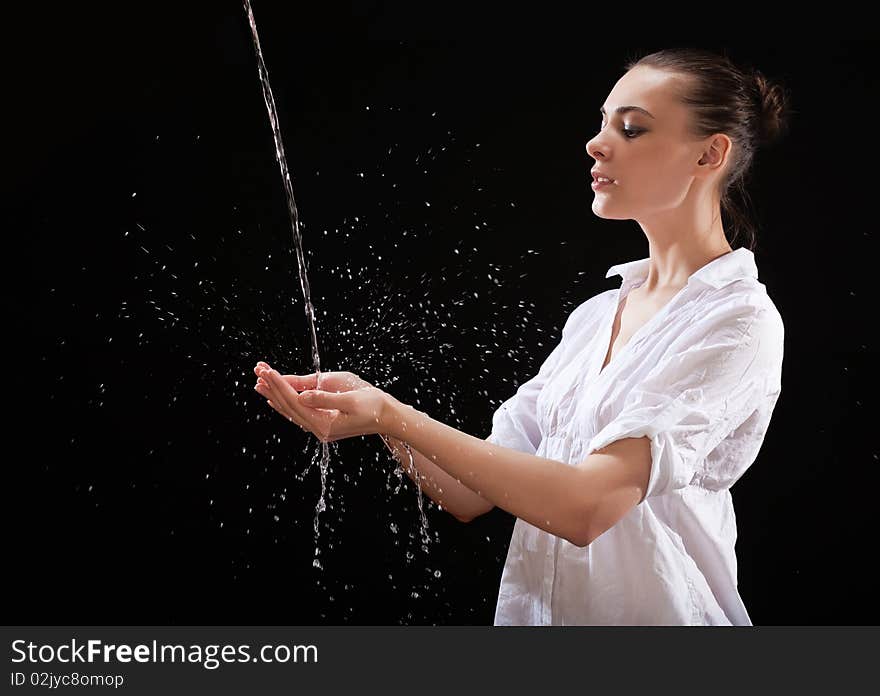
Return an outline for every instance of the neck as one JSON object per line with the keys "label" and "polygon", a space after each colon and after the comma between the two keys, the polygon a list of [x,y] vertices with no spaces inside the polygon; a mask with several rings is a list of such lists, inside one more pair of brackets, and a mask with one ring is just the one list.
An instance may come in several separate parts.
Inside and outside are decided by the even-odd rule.
{"label": "neck", "polygon": [[[720,208],[710,221],[709,215],[696,215],[692,225],[682,224],[680,209],[675,221],[662,219],[640,224],[648,239],[650,261],[647,276],[640,289],[644,293],[676,291],[685,285],[692,274],[708,263],[733,250],[726,238],[720,217]],[[682,234],[683,229],[693,231]]]}

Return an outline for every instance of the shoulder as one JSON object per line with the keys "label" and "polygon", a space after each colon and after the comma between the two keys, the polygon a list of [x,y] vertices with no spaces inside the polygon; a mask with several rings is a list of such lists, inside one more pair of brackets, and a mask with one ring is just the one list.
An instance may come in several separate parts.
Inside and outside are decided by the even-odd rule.
{"label": "shoulder", "polygon": [[616,288],[598,293],[580,304],[570,313],[565,323],[563,330],[563,337],[577,332],[585,326],[590,324],[598,318],[608,306],[617,292]]}
{"label": "shoulder", "polygon": [[687,313],[685,325],[675,336],[665,352],[671,366],[676,367],[686,363],[696,374],[717,374],[723,384],[726,375],[734,375],[739,379],[749,375],[760,380],[765,380],[775,388],[781,380],[784,345],[784,324],[778,309],[759,283],[739,280],[719,288],[712,288],[696,297],[691,311]]}
{"label": "shoulder", "polygon": [[713,335],[720,335],[733,339],[743,340],[753,337],[781,343],[784,337],[784,323],[781,314],[773,301],[767,293],[764,285],[755,279],[748,278],[735,281],[719,288],[710,289],[696,299],[692,320],[689,325],[686,338],[693,340],[694,334]]}

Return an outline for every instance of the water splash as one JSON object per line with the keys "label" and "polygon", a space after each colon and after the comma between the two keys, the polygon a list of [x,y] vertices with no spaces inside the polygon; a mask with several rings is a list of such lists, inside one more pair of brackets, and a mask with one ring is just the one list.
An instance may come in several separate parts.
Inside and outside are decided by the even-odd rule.
{"label": "water splash", "polygon": [[[299,226],[298,212],[293,193],[292,185],[283,145],[274,97],[269,82],[268,73],[262,53],[255,20],[249,0],[243,0],[251,29],[257,57],[259,75],[262,91],[269,115],[274,140],[276,157],[280,168],[287,201],[297,260],[301,287],[303,293],[306,313],[310,328],[313,365],[313,369],[317,377],[317,383],[320,387],[320,361],[314,317],[314,309],[311,302],[310,291]],[[319,560],[320,550],[318,545],[319,533],[318,517],[326,507],[324,497],[329,460],[329,444],[322,441],[322,456],[320,464],[321,484],[321,495],[316,508],[314,523],[316,546],[313,567],[323,569]]]}
{"label": "water splash", "polygon": [[[319,388],[321,383],[320,361],[314,317],[314,309],[311,302],[310,291],[299,226],[298,212],[293,193],[292,185],[286,160],[274,98],[269,82],[268,73],[263,57],[254,15],[249,0],[243,0],[253,38],[258,64],[258,71],[265,103],[268,111],[274,139],[276,158],[279,164],[288,205],[288,209],[297,259],[300,281],[305,303],[306,315],[310,325],[313,366]],[[326,481],[329,464],[329,444],[322,441],[322,456],[320,461],[321,493],[316,509],[314,521],[315,541],[316,545],[313,566],[319,569],[324,569],[319,559],[320,554],[319,539],[319,514],[326,509],[325,499]],[[418,471],[414,465],[410,454],[409,471],[413,473],[416,484],[423,542],[423,550],[427,551],[427,544],[431,541],[427,530],[428,524],[424,511],[421,485]]]}

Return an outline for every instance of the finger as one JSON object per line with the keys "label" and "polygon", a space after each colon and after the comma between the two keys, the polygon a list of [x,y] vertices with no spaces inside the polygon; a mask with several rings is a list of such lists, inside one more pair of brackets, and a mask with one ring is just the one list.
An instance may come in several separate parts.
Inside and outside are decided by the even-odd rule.
{"label": "finger", "polygon": [[319,390],[308,390],[299,395],[299,402],[311,408],[337,410],[344,412],[351,410],[348,406],[349,396],[347,392],[338,393]]}
{"label": "finger", "polygon": [[287,420],[293,422],[295,422],[291,415],[281,408],[274,402],[271,400],[267,400],[267,404]]}
{"label": "finger", "polygon": [[302,430],[311,431],[305,425],[294,417],[288,412],[280,407],[274,402],[271,400],[267,400],[267,404],[286,419],[291,422],[299,426]]}
{"label": "finger", "polygon": [[282,378],[292,387],[298,391],[301,391],[307,389],[314,389],[317,385],[317,376],[313,374],[304,376],[296,375],[283,375]]}
{"label": "finger", "polygon": [[271,400],[267,400],[267,404],[286,419],[293,422],[293,418],[283,409],[279,407],[276,403]]}
{"label": "finger", "polygon": [[[325,409],[314,408],[301,404],[299,395],[276,371],[272,370],[267,375],[275,393],[280,395],[283,403],[278,405],[290,412],[297,422],[304,423],[304,427],[323,439],[331,435],[330,431],[340,418],[347,419],[337,408],[330,406]],[[340,422],[336,427],[345,424]]]}
{"label": "finger", "polygon": [[273,388],[273,384],[269,378],[270,367],[264,369],[260,369],[258,373],[258,384],[261,379],[268,390],[268,396],[274,400],[278,404],[283,406],[284,404],[283,400],[278,393],[277,389]]}
{"label": "finger", "polygon": [[265,377],[259,377],[254,388],[257,392],[269,400],[273,401],[283,414],[290,419],[294,421],[295,415],[285,405],[284,400],[279,397],[277,390],[273,389],[270,381],[268,381],[268,374],[264,372]]}
{"label": "finger", "polygon": [[298,402],[298,396],[296,392],[281,376],[276,370],[270,370],[263,375],[269,383],[273,391],[273,398],[277,397],[276,402],[283,408],[285,408],[299,417],[305,420],[302,408]]}
{"label": "finger", "polygon": [[276,403],[271,400],[267,400],[267,404],[277,412],[281,415],[290,420],[290,416],[281,409],[280,409]]}
{"label": "finger", "polygon": [[[356,407],[351,400],[351,392],[344,392],[338,393],[315,390],[316,391],[304,391],[298,398],[298,403],[302,404],[300,413],[306,414],[306,420],[311,423],[315,420],[308,418],[309,412],[322,414],[322,420],[316,421],[316,425],[329,428],[338,434],[345,431],[351,418],[349,414]],[[329,419],[329,423],[324,422],[324,418]]]}
{"label": "finger", "polygon": [[296,414],[287,406],[286,402],[276,389],[273,388],[271,382],[264,381],[263,385],[258,387],[257,391],[274,403],[277,410],[290,420],[296,423],[302,427],[303,425],[302,419],[297,418]]}

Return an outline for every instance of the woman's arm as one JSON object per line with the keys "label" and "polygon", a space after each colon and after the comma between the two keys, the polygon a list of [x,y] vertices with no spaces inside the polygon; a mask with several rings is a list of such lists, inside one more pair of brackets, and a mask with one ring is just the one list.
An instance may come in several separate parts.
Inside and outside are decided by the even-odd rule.
{"label": "woman's arm", "polygon": [[270,396],[269,405],[289,419],[317,434],[324,443],[362,434],[386,434],[405,441],[421,453],[432,463],[494,505],[537,527],[580,546],[589,544],[591,499],[600,495],[590,484],[596,481],[591,460],[577,467],[486,442],[438,422],[375,387],[366,387],[335,393],[309,389],[299,394],[274,370],[263,368],[258,376],[267,380],[266,385],[257,387]]}
{"label": "woman's arm", "polygon": [[587,494],[583,469],[545,458],[531,455],[484,441],[432,419],[426,414],[400,402],[388,395],[380,420],[382,432],[407,442],[440,469],[489,502],[535,526],[580,546],[587,546],[589,529]]}
{"label": "woman's arm", "polygon": [[402,467],[409,477],[423,492],[460,521],[469,522],[476,517],[492,510],[495,506],[437,466],[416,449],[412,448],[413,465],[418,473],[411,471],[409,456],[401,440],[389,436],[388,439],[393,446],[392,453],[402,463]]}

